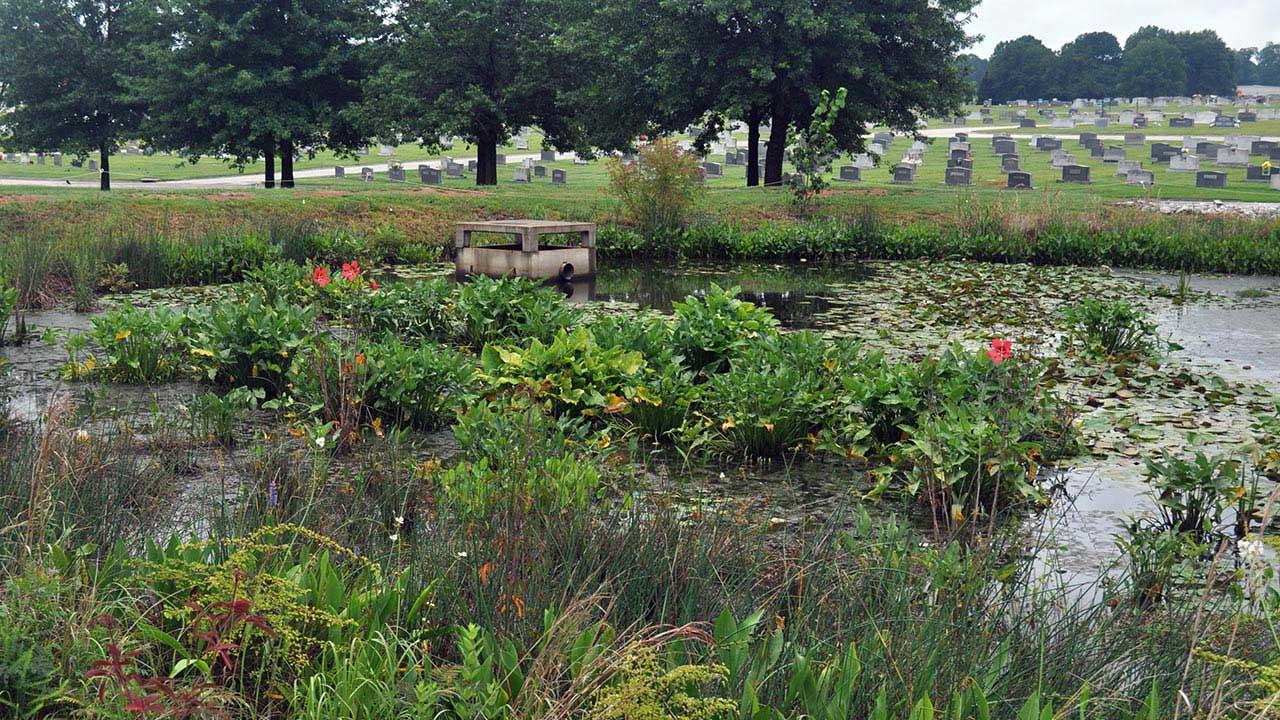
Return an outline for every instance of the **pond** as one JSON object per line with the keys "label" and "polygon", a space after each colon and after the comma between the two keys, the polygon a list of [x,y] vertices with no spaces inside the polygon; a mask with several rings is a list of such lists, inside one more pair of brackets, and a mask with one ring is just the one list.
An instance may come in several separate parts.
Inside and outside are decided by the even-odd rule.
{"label": "pond", "polygon": [[[1060,572],[1090,576],[1115,558],[1115,538],[1132,516],[1152,509],[1143,478],[1144,461],[1163,452],[1186,453],[1192,449],[1245,456],[1274,439],[1264,423],[1276,414],[1280,382],[1280,277],[1173,276],[1092,268],[984,264],[967,262],[884,262],[830,265],[638,263],[604,262],[595,281],[564,288],[571,301],[604,312],[670,311],[675,302],[716,285],[740,288],[742,297],[772,309],[784,326],[851,338],[892,356],[914,358],[935,354],[957,343],[973,351],[999,336],[1056,364],[1057,390],[1078,405],[1086,452],[1054,469],[1055,502],[1042,519],[1039,541],[1059,550],[1048,566]],[[736,503],[759,520],[781,523],[813,522],[832,506],[857,500],[866,487],[845,466],[820,462],[691,467],[668,455],[657,455],[649,470],[647,493],[662,494],[685,504]],[[1170,345],[1161,362],[1113,367],[1081,364],[1059,357],[1060,316],[1065,307],[1084,299],[1124,299],[1148,312]],[[13,409],[20,417],[35,418],[53,391],[68,390],[100,407],[129,407],[142,414],[188,401],[200,389],[186,382],[155,388],[69,385],[57,380],[57,367],[66,357],[61,349],[37,340],[24,347],[0,349],[11,366],[7,381]],[[104,299],[104,306],[126,298],[137,304],[197,304],[220,292],[215,288],[139,292]],[[88,316],[58,310],[29,313],[31,327],[82,330],[91,324]],[[385,275],[404,279],[447,274],[451,267],[388,268]],[[441,454],[447,454],[448,441],[436,443]]]}

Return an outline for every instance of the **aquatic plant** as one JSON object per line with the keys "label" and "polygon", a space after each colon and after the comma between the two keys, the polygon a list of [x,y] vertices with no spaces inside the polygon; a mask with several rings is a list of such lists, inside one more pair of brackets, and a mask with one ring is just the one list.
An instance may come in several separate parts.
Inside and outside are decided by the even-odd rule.
{"label": "aquatic plant", "polygon": [[578,320],[578,312],[564,301],[563,295],[556,290],[538,282],[522,278],[492,279],[483,276],[471,278],[459,287],[452,311],[457,324],[458,339],[478,350],[487,344],[512,341],[523,342],[535,339],[548,344],[558,331],[568,328]]}
{"label": "aquatic plant", "polygon": [[1066,309],[1062,317],[1067,343],[1080,347],[1084,352],[1109,357],[1149,358],[1157,354],[1162,344],[1156,334],[1156,325],[1141,310],[1124,300],[1109,301],[1086,299]]}
{"label": "aquatic plant", "polygon": [[713,283],[704,296],[691,296],[673,305],[672,343],[688,369],[708,376],[726,368],[731,357],[754,341],[777,332],[778,322],[769,311],[739,298],[740,288],[723,288]]}

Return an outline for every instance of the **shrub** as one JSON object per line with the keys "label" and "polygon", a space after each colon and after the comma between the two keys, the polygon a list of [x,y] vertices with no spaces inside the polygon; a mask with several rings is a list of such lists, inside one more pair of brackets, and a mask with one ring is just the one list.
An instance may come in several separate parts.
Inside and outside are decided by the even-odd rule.
{"label": "shrub", "polygon": [[701,174],[696,156],[681,149],[675,138],[661,138],[640,149],[638,162],[624,162],[615,159],[608,162],[610,192],[620,200],[627,218],[652,244],[656,238],[676,233],[685,225],[701,189]]}
{"label": "shrub", "polygon": [[734,357],[725,372],[712,376],[701,390],[700,413],[704,419],[695,429],[694,447],[704,444],[725,452],[739,452],[752,457],[776,457],[806,444],[815,445],[818,433],[828,424],[836,398],[838,364],[822,365],[829,349],[823,337],[809,332],[765,337],[751,345],[751,349]]}
{"label": "shrub", "polygon": [[384,286],[377,292],[365,294],[356,306],[354,320],[357,326],[374,335],[391,334],[404,340],[427,338],[447,341],[458,334],[454,311],[454,289],[448,280],[434,279],[429,281],[397,283]]}
{"label": "shrub", "polygon": [[1124,300],[1103,301],[1088,299],[1066,309],[1063,315],[1064,327],[1067,334],[1067,342],[1082,347],[1087,353],[1111,357],[1125,356],[1136,358],[1150,357],[1157,353],[1159,343],[1156,333],[1156,325],[1140,310]]}
{"label": "shrub", "polygon": [[453,314],[458,325],[459,339],[477,349],[487,344],[513,340],[521,342],[534,339],[549,343],[557,332],[572,325],[578,319],[578,312],[566,303],[561,293],[538,282],[522,278],[492,279],[483,276],[473,278],[459,288],[453,310]]}
{"label": "shrub", "polygon": [[568,331],[560,330],[549,344],[535,338],[526,348],[497,345],[486,346],[481,355],[481,365],[491,386],[545,406],[555,414],[607,415],[625,412],[632,401],[644,394],[643,382],[646,366],[643,356],[638,352],[600,346],[591,332],[583,327]]}
{"label": "shrub", "polygon": [[[163,306],[152,309],[138,309],[127,303],[95,318],[89,336],[103,351],[102,359],[92,355],[83,369],[115,382],[147,384],[165,382],[177,376],[182,371],[190,330],[186,317]],[[73,376],[79,372],[73,368]]]}
{"label": "shrub", "polygon": [[531,507],[550,512],[572,509],[584,509],[602,491],[604,481],[603,458],[608,445],[581,420],[552,417],[533,406],[481,403],[460,416],[454,428],[463,460],[456,466],[438,473],[433,479],[455,511],[464,517],[485,516],[501,506]]}
{"label": "shrub", "polygon": [[650,718],[668,720],[729,720],[738,716],[737,707],[733,701],[713,694],[711,687],[723,683],[728,671],[721,665],[683,665],[667,668],[661,664],[656,650],[646,645],[631,649],[621,660],[616,682],[597,691],[591,716],[600,720],[629,720],[635,718]]}
{"label": "shrub", "polygon": [[285,376],[297,351],[313,332],[313,315],[310,307],[294,305],[281,298],[272,302],[256,296],[245,299],[219,302],[205,312],[194,314],[191,350],[207,380],[226,385],[264,389],[272,397],[285,390]]}
{"label": "shrub", "polygon": [[0,715],[21,720],[42,717],[57,699],[57,664],[48,647],[25,635],[18,627],[6,623],[0,626]]}
{"label": "shrub", "polygon": [[391,421],[427,430],[439,429],[452,421],[456,413],[476,398],[476,371],[473,358],[448,347],[426,344],[407,346],[393,338],[364,347],[361,363],[367,367],[364,389],[365,403],[372,412]]}
{"label": "shrub", "polygon": [[704,297],[690,296],[683,302],[674,303],[673,343],[688,369],[703,374],[711,374],[723,370],[731,357],[755,339],[774,334],[779,323],[768,310],[739,299],[740,288],[723,289],[713,283]]}

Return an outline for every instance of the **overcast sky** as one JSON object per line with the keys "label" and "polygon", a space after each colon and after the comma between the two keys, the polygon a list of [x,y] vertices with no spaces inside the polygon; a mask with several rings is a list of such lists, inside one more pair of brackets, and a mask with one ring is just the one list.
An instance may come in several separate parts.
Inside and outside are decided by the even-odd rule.
{"label": "overcast sky", "polygon": [[1174,31],[1214,29],[1231,48],[1264,46],[1267,41],[1280,42],[1280,0],[982,0],[976,11],[976,17],[968,27],[970,33],[986,36],[971,52],[988,58],[997,43],[1030,34],[1038,38],[1055,51],[1081,33],[1095,31],[1110,31],[1123,44],[1127,36],[1143,25],[1157,25]]}

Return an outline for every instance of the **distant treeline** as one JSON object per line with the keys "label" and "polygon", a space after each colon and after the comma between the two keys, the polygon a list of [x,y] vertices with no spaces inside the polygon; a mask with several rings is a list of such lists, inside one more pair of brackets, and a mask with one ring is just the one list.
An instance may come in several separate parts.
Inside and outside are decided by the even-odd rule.
{"label": "distant treeline", "polygon": [[960,58],[967,65],[968,77],[980,99],[1002,102],[1018,99],[1186,96],[1211,94],[1231,96],[1239,84],[1280,85],[1280,44],[1268,43],[1265,47],[1233,50],[1212,30],[1175,32],[1147,25],[1128,37],[1123,45],[1109,32],[1084,33],[1055,52],[1031,35],[999,43],[989,61],[968,53]]}

